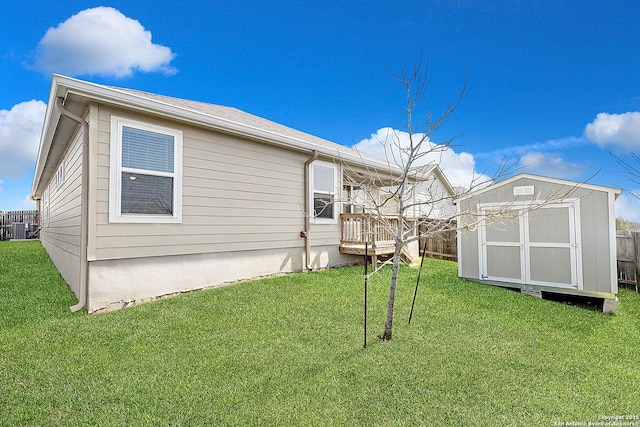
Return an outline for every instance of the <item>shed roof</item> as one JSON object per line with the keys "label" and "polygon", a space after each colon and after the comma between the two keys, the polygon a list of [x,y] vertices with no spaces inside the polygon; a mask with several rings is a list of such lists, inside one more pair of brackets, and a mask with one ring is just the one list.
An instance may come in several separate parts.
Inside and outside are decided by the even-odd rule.
{"label": "shed roof", "polygon": [[457,198],[455,202],[469,199],[493,190],[499,187],[510,185],[515,182],[522,179],[528,179],[547,182],[567,186],[610,193],[613,193],[616,199],[621,194],[622,190],[618,188],[596,185],[583,182],[578,182],[567,180],[530,174],[520,174],[504,180],[497,182],[476,191],[469,192]]}

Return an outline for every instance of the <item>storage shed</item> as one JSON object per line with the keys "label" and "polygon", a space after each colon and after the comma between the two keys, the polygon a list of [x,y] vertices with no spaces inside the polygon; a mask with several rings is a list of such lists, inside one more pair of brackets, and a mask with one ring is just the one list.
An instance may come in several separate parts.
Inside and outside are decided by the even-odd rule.
{"label": "storage shed", "polygon": [[615,211],[614,204],[622,190],[613,188],[526,174],[522,174],[460,197],[457,201],[459,227],[458,242],[459,277],[484,283],[535,292],[574,295],[603,299],[604,311],[615,311],[617,303]]}

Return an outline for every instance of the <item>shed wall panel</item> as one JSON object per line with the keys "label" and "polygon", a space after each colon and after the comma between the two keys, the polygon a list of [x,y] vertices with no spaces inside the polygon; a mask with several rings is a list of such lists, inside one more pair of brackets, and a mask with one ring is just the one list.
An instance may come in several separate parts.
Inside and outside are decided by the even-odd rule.
{"label": "shed wall panel", "polygon": [[608,202],[606,193],[592,193],[583,195],[584,204],[581,200],[582,224],[582,241],[583,259],[586,260],[583,265],[585,289],[590,290],[604,292],[610,292],[611,282],[611,267],[609,257],[611,256],[609,244],[609,229],[605,226],[608,222]]}
{"label": "shed wall panel", "polygon": [[459,212],[464,213],[458,219],[460,231],[458,232],[459,272],[460,277],[472,279],[480,279],[479,274],[480,268],[479,263],[478,244],[477,217],[472,215],[464,214],[472,211],[475,210],[474,200],[463,200],[459,202]]}

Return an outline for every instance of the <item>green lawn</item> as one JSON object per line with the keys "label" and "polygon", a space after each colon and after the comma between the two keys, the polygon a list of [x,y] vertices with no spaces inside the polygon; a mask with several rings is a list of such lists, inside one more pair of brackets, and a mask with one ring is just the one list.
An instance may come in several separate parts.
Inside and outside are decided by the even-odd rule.
{"label": "green lawn", "polygon": [[277,277],[182,295],[113,312],[88,316],[67,310],[76,300],[50,263],[39,242],[0,242],[0,425],[268,425],[306,425],[549,426],[572,422],[601,422],[603,416],[640,416],[640,294],[622,289],[618,313],[611,315],[525,296],[512,291],[465,282],[456,277],[456,263],[427,260],[411,326],[407,322],[417,271],[403,267],[398,290],[394,342],[381,342],[374,337],[383,330],[388,284],[388,269],[370,280],[368,348],[363,348],[363,280],[361,268],[347,268]]}

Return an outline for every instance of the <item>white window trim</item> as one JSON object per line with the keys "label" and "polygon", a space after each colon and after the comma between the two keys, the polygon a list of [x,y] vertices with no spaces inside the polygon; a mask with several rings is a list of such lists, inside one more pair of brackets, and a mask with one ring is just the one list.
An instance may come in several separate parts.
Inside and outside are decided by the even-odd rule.
{"label": "white window trim", "polygon": [[[315,224],[337,224],[341,210],[341,206],[337,203],[339,198],[341,186],[338,182],[338,169],[336,165],[332,163],[317,160],[309,164],[309,198],[308,196],[309,203],[308,210],[310,217],[310,223]],[[333,195],[333,218],[321,218],[315,216],[314,201],[315,185],[314,166],[317,165],[333,169],[334,188],[332,193],[325,193]]]}
{"label": "white window trim", "polygon": [[[182,223],[182,165],[183,135],[182,131],[116,116],[112,116],[110,134],[110,171],[109,194],[109,223]],[[174,173],[153,172],[153,175],[173,177],[173,199],[174,203],[172,216],[164,215],[136,214],[121,214],[122,167],[122,130],[123,126],[131,127],[174,136]],[[140,171],[148,174],[148,171]]]}

